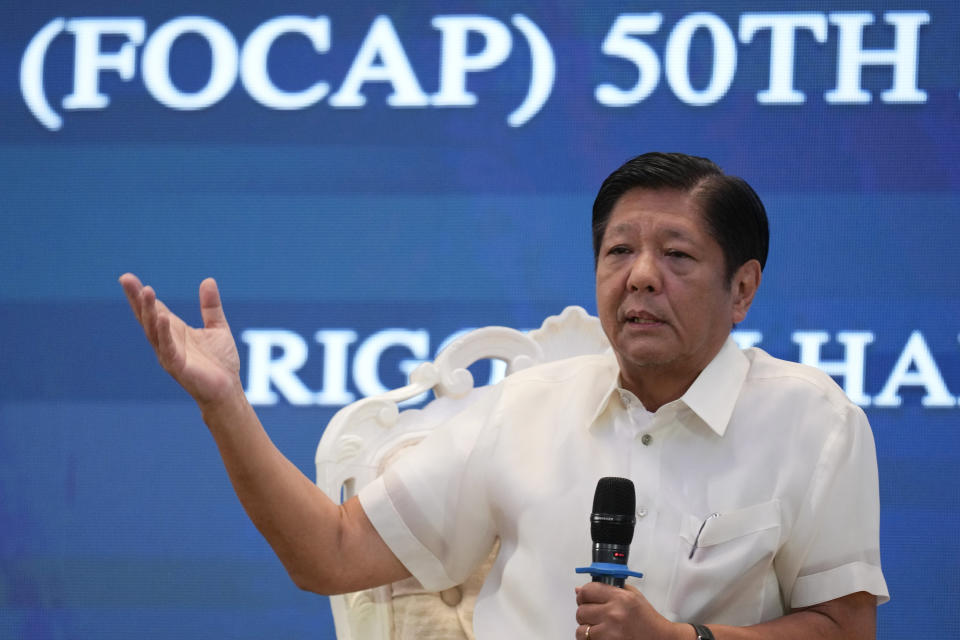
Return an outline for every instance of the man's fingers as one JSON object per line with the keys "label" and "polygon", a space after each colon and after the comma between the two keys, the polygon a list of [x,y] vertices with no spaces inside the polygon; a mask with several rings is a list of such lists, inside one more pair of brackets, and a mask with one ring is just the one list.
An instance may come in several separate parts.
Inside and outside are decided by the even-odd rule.
{"label": "man's fingers", "polygon": [[151,345],[160,356],[160,341],[161,331],[160,324],[162,320],[164,327],[162,331],[169,335],[169,327],[170,323],[166,306],[156,298],[156,294],[152,287],[143,285],[137,277],[130,273],[125,273],[120,277],[120,281],[133,312],[142,326],[147,338]]}
{"label": "man's fingers", "polygon": [[604,605],[600,604],[586,604],[578,606],[576,615],[575,617],[578,624],[595,624],[601,621],[604,617]]}
{"label": "man's fingers", "polygon": [[223,328],[227,327],[227,323],[221,302],[216,281],[212,278],[207,278],[200,284],[199,296],[202,320],[205,328]]}
{"label": "man's fingers", "polygon": [[580,624],[575,631],[575,638],[578,640],[602,640],[604,637],[604,630],[600,628],[600,625],[596,625]]}
{"label": "man's fingers", "polygon": [[139,296],[139,304],[141,315],[141,322],[148,340],[155,349],[158,347],[158,311],[155,291],[150,286],[146,286],[141,289]]}
{"label": "man's fingers", "polygon": [[616,595],[619,589],[616,587],[598,582],[592,582],[582,585],[576,592],[576,600],[578,605],[582,605],[592,603],[602,603],[606,602]]}
{"label": "man's fingers", "polygon": [[143,286],[140,280],[132,273],[126,273],[119,277],[119,281],[124,291],[125,295],[138,322],[141,322],[141,313],[139,301],[139,295]]}
{"label": "man's fingers", "polygon": [[169,371],[176,368],[177,349],[175,340],[172,331],[171,323],[169,314],[163,314],[158,317],[156,330],[157,332],[157,354],[161,364]]}

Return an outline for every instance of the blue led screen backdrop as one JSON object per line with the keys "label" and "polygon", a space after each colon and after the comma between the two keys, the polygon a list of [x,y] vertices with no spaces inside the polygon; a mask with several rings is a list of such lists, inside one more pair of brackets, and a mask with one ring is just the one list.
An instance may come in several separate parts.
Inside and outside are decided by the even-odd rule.
{"label": "blue led screen backdrop", "polygon": [[909,639],[960,626],[960,496],[960,248],[960,11],[954,2],[350,2],[51,2],[27,8],[8,3],[0,40],[0,638],[334,638],[327,601],[294,587],[235,499],[214,446],[190,400],[158,367],[115,282],[123,271],[136,272],[192,323],[199,320],[195,290],[205,276],[216,276],[240,350],[246,391],[279,448],[312,478],[315,443],[333,412],[354,399],[405,383],[405,374],[461,329],[491,324],[528,328],[572,303],[594,310],[589,218],[595,190],[609,171],[639,152],[670,149],[707,156],[754,185],[768,208],[773,239],[763,286],[739,336],[778,356],[824,367],[867,412],[876,438],[880,466],[883,563],[893,600],[879,609],[880,639]]}

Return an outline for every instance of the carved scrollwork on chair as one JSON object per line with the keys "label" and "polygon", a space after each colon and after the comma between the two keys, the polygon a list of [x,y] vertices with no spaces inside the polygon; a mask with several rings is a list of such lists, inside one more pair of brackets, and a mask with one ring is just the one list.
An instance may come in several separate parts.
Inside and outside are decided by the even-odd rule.
{"label": "carved scrollwork on chair", "polygon": [[[317,485],[338,503],[351,497],[440,423],[477,400],[484,388],[475,389],[469,366],[484,359],[500,359],[507,364],[506,375],[540,363],[578,355],[603,352],[610,347],[597,320],[580,307],[570,306],[559,315],[548,317],[539,328],[527,333],[504,327],[485,327],[468,332],[445,347],[433,362],[423,363],[412,372],[409,384],[381,395],[360,400],[339,410],[322,435],[316,454]],[[497,542],[486,561],[462,584],[439,593],[427,591],[413,578],[377,588],[330,598],[338,640],[449,640],[459,638],[473,640],[472,613],[481,586],[500,546]],[[436,398],[420,409],[400,409],[400,404],[431,391]]]}

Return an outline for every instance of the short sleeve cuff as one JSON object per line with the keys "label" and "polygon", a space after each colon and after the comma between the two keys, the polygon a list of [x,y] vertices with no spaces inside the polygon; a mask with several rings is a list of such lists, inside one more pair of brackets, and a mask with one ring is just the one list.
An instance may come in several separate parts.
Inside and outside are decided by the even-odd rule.
{"label": "short sleeve cuff", "polygon": [[457,584],[447,574],[442,564],[412,533],[397,510],[387,491],[382,477],[378,477],[360,491],[358,498],[365,513],[378,533],[393,553],[420,583],[429,591],[441,591]]}
{"label": "short sleeve cuff", "polygon": [[886,583],[880,567],[862,562],[854,562],[822,572],[798,578],[793,589],[790,606],[795,609],[807,607],[861,591],[871,593],[877,597],[877,604],[883,604],[890,599]]}

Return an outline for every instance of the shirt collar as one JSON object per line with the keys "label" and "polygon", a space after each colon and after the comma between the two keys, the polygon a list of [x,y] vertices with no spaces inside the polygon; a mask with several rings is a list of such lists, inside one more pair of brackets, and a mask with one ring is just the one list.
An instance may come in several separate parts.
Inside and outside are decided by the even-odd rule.
{"label": "shirt collar", "polygon": [[724,436],[749,368],[749,361],[732,338],[728,337],[720,351],[701,373],[680,400],[688,407],[719,436]]}
{"label": "shirt collar", "polygon": [[609,378],[609,382],[605,391],[600,398],[596,408],[588,424],[588,428],[592,429],[613,398],[619,393],[619,369],[618,362],[615,356],[612,349],[606,352],[611,356],[603,373]]}
{"label": "shirt collar", "polygon": [[[732,338],[728,337],[721,349],[678,401],[685,405],[719,436],[724,435],[749,368],[749,361]],[[610,383],[606,392],[602,395],[590,422],[590,428],[594,425],[613,399],[619,396],[619,371],[614,358],[610,376]]]}

